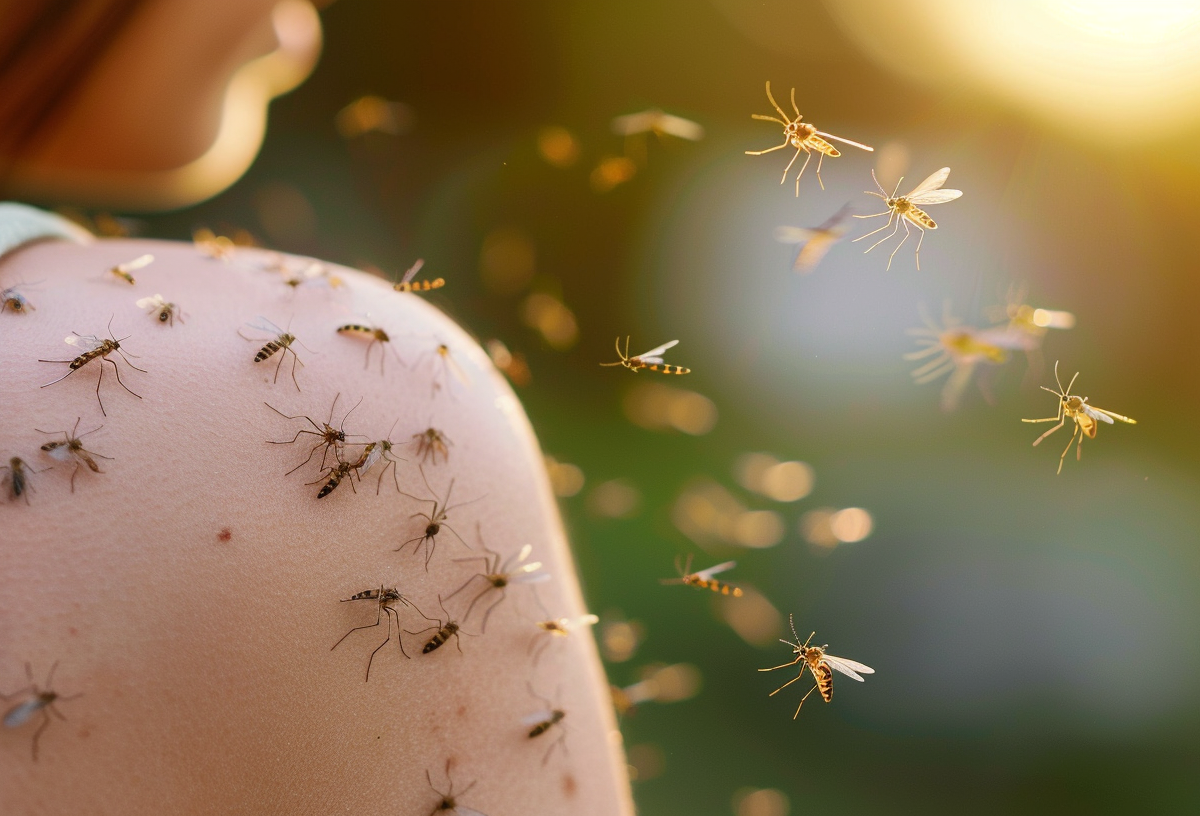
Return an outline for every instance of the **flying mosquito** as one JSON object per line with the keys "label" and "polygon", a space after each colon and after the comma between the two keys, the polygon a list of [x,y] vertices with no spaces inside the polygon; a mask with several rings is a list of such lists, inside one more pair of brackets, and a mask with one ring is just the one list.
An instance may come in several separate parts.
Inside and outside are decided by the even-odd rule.
{"label": "flying mosquito", "polygon": [[384,363],[386,355],[385,349],[390,349],[392,354],[400,365],[404,367],[404,362],[396,351],[387,332],[381,328],[362,324],[353,323],[341,325],[335,329],[337,333],[369,340],[365,355],[364,370],[369,366],[369,361],[372,348],[378,343],[381,349],[380,358],[380,373],[384,375]]}
{"label": "flying mosquito", "polygon": [[409,656],[403,646],[400,630],[399,611],[395,608],[395,604],[403,604],[415,610],[424,617],[424,613],[410,600],[399,592],[397,588],[381,586],[377,589],[370,589],[359,592],[346,599],[341,599],[341,602],[374,601],[376,606],[377,618],[375,623],[352,628],[331,647],[331,652],[353,632],[379,626],[384,615],[388,617],[388,632],[384,641],[371,652],[366,671],[365,682],[369,681],[369,673],[376,653],[390,641],[392,622],[394,616],[397,630],[397,641],[402,653],[407,658]]}
{"label": "flying mosquito", "polygon": [[854,215],[855,218],[868,218],[888,215],[888,220],[885,225],[852,241],[857,242],[886,229],[896,221],[892,232],[869,247],[864,254],[894,236],[902,223],[907,233],[889,256],[888,271],[895,255],[910,235],[909,223],[915,226],[921,233],[916,252],[916,264],[919,271],[919,253],[926,230],[937,229],[937,224],[919,207],[949,202],[960,197],[963,192],[952,189],[940,189],[948,177],[951,168],[945,167],[932,174],[905,196],[896,196],[902,177],[890,197],[876,179],[872,169],[872,177],[880,192],[864,191],[868,194],[881,198],[887,208],[884,212],[868,215]]}
{"label": "flying mosquito", "polygon": [[263,362],[280,351],[273,382],[277,384],[278,374],[286,355],[290,353],[294,359],[291,369],[291,376],[298,391],[300,390],[295,374],[296,364],[303,365],[292,347],[293,343],[299,343],[296,337],[288,330],[284,330],[264,318],[259,317],[258,322],[248,325],[251,329],[268,335],[269,339],[264,337],[254,338],[243,335],[239,327],[238,333],[242,338],[254,342],[267,341],[257,353],[254,359],[255,363]]}
{"label": "flying mosquito", "polygon": [[621,360],[611,363],[601,363],[601,367],[622,366],[636,372],[642,369],[668,374],[679,375],[690,373],[692,369],[664,363],[662,356],[664,352],[678,344],[680,340],[673,340],[636,356],[628,356],[629,339],[628,335],[624,353],[622,352],[618,337],[616,341],[616,351]]}
{"label": "flying mosquito", "polygon": [[49,442],[41,446],[41,450],[47,453],[51,458],[64,463],[74,460],[76,464],[70,480],[71,492],[74,493],[74,481],[80,467],[86,465],[93,473],[104,473],[94,459],[98,458],[111,461],[112,458],[87,450],[83,446],[82,437],[100,430],[103,425],[77,436],[75,433],[82,418],[78,418],[71,432],[49,432],[34,428],[40,433],[47,434],[62,433],[64,440]]}
{"label": "flying mosquito", "polygon": [[321,468],[325,470],[328,453],[333,449],[336,458],[342,446],[347,443],[347,436],[344,430],[344,425],[349,416],[362,402],[362,398],[344,415],[338,427],[334,428],[331,424],[337,401],[340,397],[340,391],[332,402],[328,420],[319,425],[311,418],[305,415],[288,416],[264,401],[266,407],[288,420],[304,419],[312,426],[313,430],[301,428],[297,431],[293,439],[277,441],[267,440],[268,444],[293,444],[299,440],[302,434],[312,435],[318,439],[305,460],[284,475],[289,475],[310,462],[316,450],[324,446]]}
{"label": "flying mosquito", "polygon": [[1112,425],[1115,420],[1136,425],[1136,420],[1119,414],[1089,405],[1088,398],[1069,394],[1079,373],[1074,375],[1064,391],[1058,373],[1058,361],[1055,363],[1055,374],[1058,391],[1041,385],[1042,389],[1057,396],[1060,401],[1057,416],[1040,419],[1021,419],[1024,423],[1059,422],[1036,439],[1033,444],[1035,446],[1056,431],[1062,428],[1067,420],[1071,419],[1075,425],[1071,438],[1061,456],[1057,472],[1060,473],[1065,457],[1078,435],[1077,461],[1081,460],[1081,449],[1083,437],[1096,438],[1099,421]]}
{"label": "flying mosquito", "polygon": [[136,307],[146,310],[148,314],[156,316],[159,321],[173,327],[174,319],[178,318],[181,323],[185,322],[182,310],[175,303],[166,301],[159,293],[152,296],[136,300]]}
{"label": "flying mosquito", "polygon": [[771,103],[779,115],[779,118],[767,115],[752,114],[752,119],[776,122],[784,127],[784,142],[774,147],[759,151],[745,151],[747,155],[761,155],[791,146],[797,150],[782,174],[781,184],[785,183],[788,172],[802,151],[806,154],[806,158],[796,178],[796,193],[798,197],[800,180],[814,151],[820,154],[816,171],[817,177],[822,190],[824,189],[820,174],[821,164],[825,155],[835,158],[841,155],[840,151],[825,139],[832,139],[868,151],[874,151],[872,147],[817,130],[813,125],[803,122],[795,100],[795,89],[791,89],[791,101],[795,114],[795,119],[790,119],[774,99],[767,80],[766,92]]}
{"label": "flying mosquito", "polygon": [[758,671],[772,671],[801,663],[800,671],[797,676],[772,692],[769,696],[773,696],[804,676],[806,667],[815,679],[815,685],[803,696],[792,719],[797,718],[802,705],[813,691],[819,689],[822,697],[826,703],[831,702],[833,695],[833,669],[860,682],[865,679],[859,674],[874,674],[874,669],[852,660],[833,656],[825,652],[827,645],[819,646],[808,646],[815,632],[801,645],[791,614],[788,619],[793,633],[796,638],[795,643],[781,638],[780,641],[792,647],[796,656],[794,660],[778,666],[762,669]]}
{"label": "flying mosquito", "polygon": [[427,780],[431,788],[441,799],[428,816],[435,816],[439,813],[453,813],[459,816],[486,816],[479,811],[464,806],[457,803],[457,798],[466,795],[475,784],[474,780],[456,795],[454,791],[454,784],[450,774],[452,761],[447,759],[445,769],[445,775],[450,784],[449,791],[445,792],[440,791],[434,786],[428,769],[426,769]]}
{"label": "flying mosquito", "polygon": [[64,696],[52,690],[53,676],[58,664],[57,660],[52,666],[45,682],[45,687],[40,689],[34,681],[31,664],[25,663],[25,671],[30,685],[11,694],[0,694],[0,698],[6,701],[18,696],[23,696],[27,699],[12,706],[4,713],[2,721],[5,727],[16,728],[23,725],[36,715],[41,714],[42,721],[34,733],[32,740],[32,756],[35,763],[38,758],[39,739],[51,722],[51,713],[65,722],[67,718],[55,706],[55,702],[64,702],[76,699],[82,696],[82,692],[72,695]]}
{"label": "flying mosquito", "polygon": [[422,292],[440,288],[445,284],[445,279],[440,277],[431,280],[427,279],[414,282],[414,278],[422,268],[424,264],[424,259],[418,259],[404,274],[399,282],[393,285],[394,291],[405,292]]}
{"label": "flying mosquito", "polygon": [[677,558],[676,567],[680,574],[680,578],[660,579],[661,584],[682,584],[710,590],[723,595],[730,595],[734,597],[741,597],[744,592],[741,588],[713,578],[713,576],[727,571],[737,566],[735,561],[728,561],[695,573],[689,572],[693,557],[689,555],[684,566],[680,566]]}
{"label": "flying mosquito", "polygon": [[81,353],[71,360],[49,360],[39,359],[40,362],[65,363],[69,365],[69,371],[61,377],[42,386],[44,388],[59,382],[94,360],[100,359],[100,374],[97,381],[96,394],[103,415],[107,416],[100,394],[100,388],[103,378],[103,363],[107,362],[113,365],[117,381],[128,393],[140,399],[142,397],[126,387],[120,377],[116,360],[109,359],[108,355],[115,352],[132,368],[143,373],[149,373],[130,362],[128,357],[137,357],[122,350],[121,343],[129,336],[118,339],[112,336],[111,326],[112,317],[108,324],[109,338],[102,338],[92,335],[80,335],[75,333],[65,338],[65,342],[77,348]]}
{"label": "flying mosquito", "polygon": [[483,617],[480,632],[486,632],[486,626],[491,613],[504,600],[506,587],[511,584],[526,584],[539,583],[550,580],[550,573],[538,572],[542,566],[541,562],[525,562],[532,551],[532,544],[525,544],[517,554],[502,561],[499,553],[484,547],[487,555],[453,559],[457,562],[479,560],[484,563],[484,572],[473,575],[456,590],[446,598],[449,599],[466,589],[476,578],[482,578],[486,584],[471,601],[462,617],[464,622],[468,620],[475,604],[485,595],[494,590],[497,594],[497,600],[489,606]]}
{"label": "flying mosquito", "polygon": [[814,228],[787,226],[777,226],[774,235],[778,242],[788,244],[796,244],[800,246],[793,264],[793,271],[802,274],[808,274],[817,266],[831,248],[843,238],[848,231],[846,220],[849,214],[850,205],[844,205],[840,210],[820,225]]}
{"label": "flying mosquito", "polygon": [[110,274],[132,285],[136,283],[132,273],[147,266],[154,261],[154,256],[150,254],[146,254],[128,262],[116,265],[105,271]]}
{"label": "flying mosquito", "polygon": [[443,527],[449,530],[470,550],[470,547],[454,529],[447,524],[448,512],[482,499],[482,496],[453,506],[447,506],[454,484],[454,478],[450,482],[445,497],[440,503],[423,472],[423,468],[419,467],[423,480],[433,499],[420,499],[407,493],[403,494],[417,500],[433,503],[432,513],[419,512],[412,514],[411,518],[423,517],[428,521],[423,535],[410,539],[395,550],[399,552],[409,545],[415,543],[414,553],[424,544],[426,550],[425,565],[426,571],[436,546],[436,538]]}

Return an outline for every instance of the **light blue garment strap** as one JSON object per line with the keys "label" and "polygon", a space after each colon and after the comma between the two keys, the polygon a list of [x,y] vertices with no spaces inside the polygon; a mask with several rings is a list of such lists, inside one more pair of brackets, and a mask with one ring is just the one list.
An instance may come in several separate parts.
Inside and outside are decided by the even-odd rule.
{"label": "light blue garment strap", "polygon": [[41,240],[54,239],[68,240],[77,243],[89,243],[93,238],[88,231],[62,216],[22,204],[10,202],[0,202],[0,258],[28,243]]}

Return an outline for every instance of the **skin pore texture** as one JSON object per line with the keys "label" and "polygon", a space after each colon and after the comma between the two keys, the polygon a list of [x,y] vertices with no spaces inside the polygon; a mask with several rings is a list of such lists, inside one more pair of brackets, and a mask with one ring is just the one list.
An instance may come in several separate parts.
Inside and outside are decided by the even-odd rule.
{"label": "skin pore texture", "polygon": [[[29,500],[0,501],[0,693],[24,688],[26,660],[39,686],[57,660],[53,685],[61,713],[41,735],[36,763],[30,745],[42,714],[15,728],[0,727],[0,813],[183,814],[383,812],[427,816],[442,802],[425,777],[445,793],[447,760],[456,793],[475,783],[458,804],[486,814],[632,814],[620,740],[595,644],[587,631],[554,640],[535,664],[530,655],[541,619],[580,616],[586,611],[537,441],[512,391],[473,339],[427,302],[366,274],[327,264],[340,286],[319,277],[292,288],[270,267],[279,257],[260,250],[237,250],[228,262],[206,257],[190,244],[107,239],[87,245],[55,240],[29,244],[0,259],[0,289],[17,284],[37,311],[0,313],[0,458],[23,457],[31,468]],[[303,433],[294,445],[271,445],[312,426],[282,417],[263,404],[323,423],[340,393],[333,419],[355,441],[381,440],[391,430],[401,490],[429,499],[412,435],[433,426],[450,437],[449,457],[421,464],[440,506],[453,480],[450,508],[426,572],[423,551],[395,548],[424,533],[432,503],[403,496],[379,467],[318,500],[321,451],[290,476],[319,439]],[[377,617],[374,601],[339,602],[362,590],[396,587],[431,618],[446,618],[438,602],[482,569],[483,545],[508,558],[528,543],[552,579],[539,585],[511,585],[481,632],[489,595],[462,621],[470,600],[487,585],[481,577],[444,604],[466,634],[425,655],[420,651],[433,632],[403,636],[407,660],[393,640],[377,652],[366,683],[367,658],[388,632],[387,623],[340,637]],[[52,386],[69,367],[37,360],[70,360],[80,351],[62,340],[72,332],[107,337],[110,317],[113,333],[141,373],[110,353],[132,395],[119,386],[110,363],[94,360]],[[247,327],[262,316],[297,336],[296,390],[289,352],[275,380],[278,354],[256,364],[254,356],[270,338]],[[39,448],[76,425],[85,445],[104,473],[80,467],[71,493],[72,462],[57,462]],[[403,363],[367,340],[335,331],[350,322],[383,327]],[[563,721],[532,740],[523,717],[554,707],[567,712]],[[172,327],[134,302],[158,293],[183,311]],[[125,282],[105,270],[148,253],[156,258]],[[434,625],[397,603],[401,626],[413,631]],[[448,345],[453,366],[435,350]],[[294,270],[308,261],[283,256]]]}

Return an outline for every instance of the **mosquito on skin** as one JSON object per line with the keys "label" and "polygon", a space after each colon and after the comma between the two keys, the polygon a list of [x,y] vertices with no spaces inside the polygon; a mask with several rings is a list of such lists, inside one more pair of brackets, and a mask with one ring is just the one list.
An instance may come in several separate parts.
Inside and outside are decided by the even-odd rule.
{"label": "mosquito on skin", "polygon": [[121,344],[128,336],[118,339],[113,337],[111,327],[112,317],[108,323],[109,338],[102,338],[92,335],[80,335],[75,333],[65,338],[65,342],[79,349],[81,353],[71,360],[51,360],[39,359],[39,362],[64,363],[69,365],[69,371],[61,377],[40,387],[48,387],[61,381],[94,360],[100,360],[100,371],[96,388],[96,394],[103,415],[107,416],[100,394],[100,389],[103,379],[103,364],[107,362],[112,365],[118,382],[124,390],[139,399],[143,398],[127,387],[120,378],[119,369],[115,360],[109,359],[109,355],[115,352],[124,362],[132,368],[143,373],[149,373],[130,362],[128,357],[137,357],[122,350]]}
{"label": "mosquito on skin", "polygon": [[426,547],[425,566],[427,571],[436,543],[436,538],[443,527],[449,530],[470,550],[471,546],[446,522],[450,511],[480,500],[483,496],[451,506],[448,503],[454,484],[455,479],[451,480],[443,500],[438,500],[425,475],[421,466],[419,468],[422,478],[434,499],[420,499],[407,493],[403,494],[417,500],[433,503],[432,513],[419,512],[412,514],[411,518],[423,517],[428,521],[423,535],[410,539],[394,551],[399,552],[409,545],[415,543],[414,553],[423,545]]}

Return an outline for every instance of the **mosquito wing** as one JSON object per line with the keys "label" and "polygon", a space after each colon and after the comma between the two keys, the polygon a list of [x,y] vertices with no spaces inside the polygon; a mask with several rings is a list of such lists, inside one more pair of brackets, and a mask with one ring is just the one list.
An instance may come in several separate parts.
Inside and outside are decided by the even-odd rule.
{"label": "mosquito wing", "polygon": [[45,449],[47,454],[52,458],[63,463],[70,461],[74,455],[67,442],[56,442],[53,447]]}
{"label": "mosquito wing", "polygon": [[146,254],[127,262],[116,266],[115,269],[125,272],[131,272],[145,267],[154,261],[154,256],[150,254]]}
{"label": "mosquito wing", "polygon": [[78,348],[81,353],[86,353],[101,347],[104,342],[102,339],[93,335],[81,335],[73,334],[64,338],[65,342]]}
{"label": "mosquito wing", "polygon": [[873,152],[875,148],[851,140],[828,133],[819,131],[816,131],[817,134],[825,138],[837,140],[838,141],[862,149],[866,151]]}
{"label": "mosquito wing", "polygon": [[662,115],[660,111],[652,110],[615,117],[610,124],[613,132],[619,135],[628,136],[647,132],[654,128],[657,118]]}
{"label": "mosquito wing", "polygon": [[704,570],[694,573],[694,577],[705,581],[715,575],[728,571],[736,566],[736,561],[727,561]]}
{"label": "mosquito wing", "polygon": [[400,283],[409,283],[423,267],[424,261],[423,259],[417,259],[412,266],[408,268],[402,277]]}
{"label": "mosquito wing", "polygon": [[788,244],[802,244],[815,239],[824,234],[826,230],[788,226],[778,226],[774,232],[774,237],[777,242]]}
{"label": "mosquito wing", "polygon": [[859,674],[874,674],[874,669],[852,660],[833,656],[826,654],[823,657],[824,661],[833,669],[843,674],[861,682],[865,679]]}
{"label": "mosquito wing", "polygon": [[593,613],[572,618],[567,618],[559,619],[558,623],[566,630],[571,630],[586,626],[593,626],[599,622],[599,617]]}
{"label": "mosquito wing", "polygon": [[34,698],[10,708],[5,714],[3,720],[4,727],[14,728],[23,724],[29,720],[35,713],[44,706],[40,699]]}
{"label": "mosquito wing", "polygon": [[662,363],[662,353],[678,344],[679,340],[676,339],[661,345],[644,353],[637,355],[637,359],[647,363]]}
{"label": "mosquito wing", "polygon": [[1113,419],[1131,424],[1137,424],[1135,420],[1117,413],[1093,407],[1085,404],[1084,409],[1086,413],[1094,419],[1103,421],[1113,425]]}
{"label": "mosquito wing", "polygon": [[944,167],[932,174],[928,177],[909,193],[905,197],[911,200],[916,196],[941,188],[947,179],[950,172],[950,167]]}
{"label": "mosquito wing", "polygon": [[527,727],[532,726],[551,721],[554,717],[553,711],[546,709],[531,713],[521,719],[521,725]]}
{"label": "mosquito wing", "polygon": [[946,167],[936,172],[926,179],[905,197],[913,204],[928,205],[943,203],[959,198],[963,193],[958,190],[948,189],[944,190],[940,189],[947,179],[951,168]]}
{"label": "mosquito wing", "polygon": [[264,317],[260,316],[252,323],[247,324],[248,328],[256,330],[275,337],[282,336],[285,331]]}
{"label": "mosquito wing", "polygon": [[140,298],[136,302],[136,307],[143,309],[153,309],[157,310],[166,306],[166,301],[162,298],[161,294],[156,294],[151,297]]}
{"label": "mosquito wing", "polygon": [[681,117],[659,112],[651,127],[657,132],[692,141],[698,141],[704,137],[704,127],[693,121]]}

